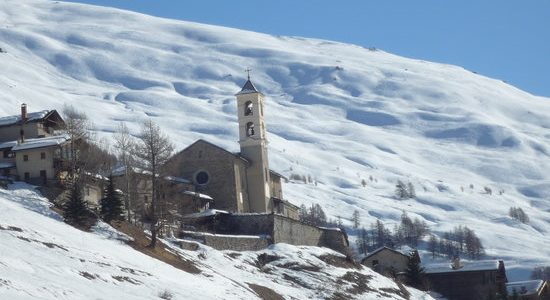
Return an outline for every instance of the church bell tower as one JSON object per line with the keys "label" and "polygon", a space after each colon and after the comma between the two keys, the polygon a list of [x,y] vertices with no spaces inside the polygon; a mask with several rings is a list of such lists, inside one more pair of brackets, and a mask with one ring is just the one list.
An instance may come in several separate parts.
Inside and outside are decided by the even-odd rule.
{"label": "church bell tower", "polygon": [[239,140],[241,155],[249,160],[250,164],[246,171],[248,194],[248,198],[250,202],[250,212],[261,213],[266,212],[270,212],[272,209],[270,186],[270,176],[267,151],[267,144],[264,115],[264,95],[258,91],[251,81],[249,72],[248,78],[241,91],[236,94],[239,129]]}

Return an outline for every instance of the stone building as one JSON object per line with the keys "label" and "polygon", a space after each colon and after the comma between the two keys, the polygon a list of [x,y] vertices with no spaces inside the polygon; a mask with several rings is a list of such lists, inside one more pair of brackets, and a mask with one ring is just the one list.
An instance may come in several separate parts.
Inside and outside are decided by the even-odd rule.
{"label": "stone building", "polygon": [[435,291],[450,300],[496,299],[505,293],[507,278],[503,261],[475,261],[462,264],[458,260],[450,264],[436,264],[424,265],[426,277],[431,290]]}
{"label": "stone building", "polygon": [[406,271],[410,256],[399,251],[384,246],[373,251],[366,256],[361,262],[364,265],[371,268],[377,272],[386,276],[391,277],[396,277]]}
{"label": "stone building", "polygon": [[23,103],[20,115],[10,116],[0,118],[0,175],[15,180],[20,180],[39,185],[45,185],[56,182],[62,174],[63,164],[68,158],[68,152],[69,137],[65,135],[55,135],[56,131],[64,127],[64,122],[60,115],[55,110],[27,113],[27,106]]}
{"label": "stone building", "polygon": [[266,133],[264,116],[264,95],[260,93],[248,78],[241,91],[236,94],[238,113],[240,153],[233,153],[204,140],[199,140],[178,153],[168,162],[168,173],[178,177],[191,179],[195,186],[197,192],[206,193],[214,198],[211,208],[240,213],[260,213],[273,212],[293,218],[298,218],[298,207],[283,199],[282,184],[284,177],[269,168]]}

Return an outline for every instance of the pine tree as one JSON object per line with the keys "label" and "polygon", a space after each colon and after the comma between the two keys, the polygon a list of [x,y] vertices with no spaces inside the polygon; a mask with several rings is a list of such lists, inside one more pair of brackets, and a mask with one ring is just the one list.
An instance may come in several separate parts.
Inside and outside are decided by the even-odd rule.
{"label": "pine tree", "polygon": [[413,250],[410,255],[410,257],[407,266],[406,273],[407,281],[408,285],[420,289],[423,287],[424,275],[424,270],[421,266],[420,258],[417,250]]}
{"label": "pine tree", "polygon": [[115,220],[123,220],[123,206],[122,199],[119,192],[115,190],[114,184],[112,178],[113,177],[109,177],[109,182],[107,187],[105,191],[105,197],[100,200],[101,208],[100,213],[103,220],[108,223]]}
{"label": "pine tree", "polygon": [[90,216],[90,213],[85,202],[83,198],[82,192],[82,188],[80,183],[74,182],[72,185],[68,195],[68,197],[64,205],[64,215],[65,221],[69,224],[79,226],[85,226],[87,220]]}
{"label": "pine tree", "polygon": [[396,187],[395,194],[398,199],[405,199],[409,198],[409,194],[407,190],[407,186],[400,180],[397,181]]}

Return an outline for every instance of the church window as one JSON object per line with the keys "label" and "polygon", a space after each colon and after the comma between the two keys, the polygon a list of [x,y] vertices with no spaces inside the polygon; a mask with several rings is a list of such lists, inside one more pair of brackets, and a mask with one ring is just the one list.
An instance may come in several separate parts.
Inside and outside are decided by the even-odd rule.
{"label": "church window", "polygon": [[255,134],[254,129],[254,123],[252,122],[248,122],[246,125],[246,132],[247,136],[253,136]]}
{"label": "church window", "polygon": [[197,172],[194,177],[195,181],[196,184],[201,185],[206,185],[209,181],[209,175],[206,171],[202,170],[198,172]]}
{"label": "church window", "polygon": [[198,154],[198,158],[202,158],[202,151],[199,151]]}
{"label": "church window", "polygon": [[253,105],[251,101],[249,101],[245,103],[244,114],[246,116],[253,115]]}
{"label": "church window", "polygon": [[260,116],[263,116],[263,103],[261,103],[260,106]]}

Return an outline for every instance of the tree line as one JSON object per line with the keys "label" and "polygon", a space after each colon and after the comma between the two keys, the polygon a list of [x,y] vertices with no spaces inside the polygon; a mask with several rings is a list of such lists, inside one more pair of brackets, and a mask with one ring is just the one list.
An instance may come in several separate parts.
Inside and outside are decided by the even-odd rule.
{"label": "tree line", "polygon": [[[68,190],[66,201],[61,206],[64,210],[64,215],[66,222],[81,227],[90,227],[100,217],[107,222],[125,219],[135,222],[136,217],[148,221],[151,234],[151,246],[155,245],[159,228],[159,222],[162,203],[159,190],[160,180],[164,171],[164,166],[173,153],[173,146],[169,139],[152,120],[146,120],[142,125],[139,134],[135,137],[130,134],[128,129],[123,122],[118,127],[114,135],[114,152],[107,148],[108,142],[104,140],[96,141],[91,134],[93,125],[85,114],[71,106],[67,106],[62,110],[66,124],[64,131],[70,138],[69,165],[65,179]],[[109,177],[103,199],[101,199],[98,214],[94,213],[83,198],[83,190],[89,182],[98,177],[103,178]],[[150,183],[150,202],[146,207],[137,203],[136,187],[134,175],[136,169],[140,169],[140,176],[147,178]],[[111,173],[115,166],[121,167],[124,171],[122,190],[115,189]]]}

